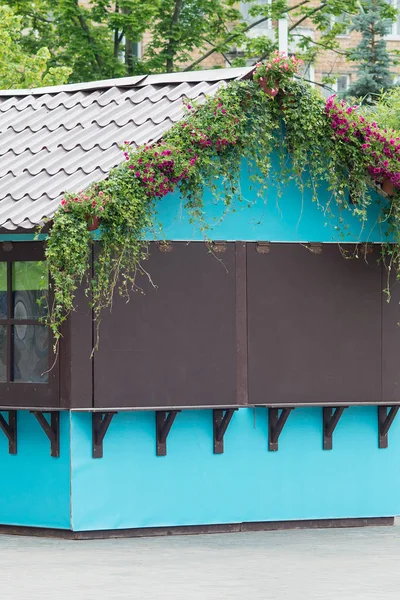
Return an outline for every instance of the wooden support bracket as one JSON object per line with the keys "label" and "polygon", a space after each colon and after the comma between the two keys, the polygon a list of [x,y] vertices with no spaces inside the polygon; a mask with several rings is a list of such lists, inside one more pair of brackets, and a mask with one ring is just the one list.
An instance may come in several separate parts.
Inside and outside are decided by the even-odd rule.
{"label": "wooden support bracket", "polygon": [[156,456],[165,456],[167,452],[166,451],[166,441],[171,428],[176,416],[180,410],[172,410],[168,411],[156,411]]}
{"label": "wooden support bracket", "polygon": [[214,452],[216,454],[220,454],[224,452],[224,436],[227,429],[235,411],[239,409],[236,408],[230,408],[225,410],[223,409],[213,409],[213,430]]}
{"label": "wooden support bracket", "polygon": [[334,408],[330,407],[323,407],[323,450],[332,450],[332,441],[333,433],[346,407],[338,407]]}
{"label": "wooden support bracket", "polygon": [[103,458],[103,441],[106,433],[114,415],[118,413],[114,412],[92,412],[92,458]]}
{"label": "wooden support bracket", "polygon": [[0,429],[3,431],[7,438],[9,443],[9,454],[17,454],[17,410],[5,411],[8,412],[8,422],[0,413]]}
{"label": "wooden support bracket", "polygon": [[278,443],[279,437],[288,418],[291,412],[295,408],[285,408],[281,409],[275,408],[269,408],[269,415],[268,419],[269,423],[268,434],[268,451],[278,451]]}
{"label": "wooden support bracket", "polygon": [[59,411],[55,411],[49,412],[50,416],[50,422],[45,418],[46,411],[31,411],[34,415],[40,425],[47,436],[50,442],[51,456],[58,458],[60,455],[60,434],[59,415]]}
{"label": "wooden support bracket", "polygon": [[[378,406],[378,432],[379,440],[378,444],[379,448],[388,448],[388,432],[400,407],[398,406],[394,406],[390,407],[386,406]],[[389,407],[389,413],[387,410]]]}

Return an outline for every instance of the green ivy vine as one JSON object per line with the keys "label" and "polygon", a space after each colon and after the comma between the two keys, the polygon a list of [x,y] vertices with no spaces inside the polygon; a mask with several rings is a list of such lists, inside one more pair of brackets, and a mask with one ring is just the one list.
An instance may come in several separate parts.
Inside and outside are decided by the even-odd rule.
{"label": "green ivy vine", "polygon": [[[225,213],[233,209],[233,203],[241,200],[240,171],[242,160],[246,159],[251,169],[251,178],[262,196],[273,180],[284,182],[294,178],[301,189],[310,186],[314,201],[319,202],[318,189],[324,182],[330,191],[329,202],[351,211],[364,221],[372,201],[371,190],[389,183],[391,198],[382,204],[382,219],[390,220],[394,242],[399,242],[400,202],[400,139],[395,132],[380,129],[371,116],[363,116],[357,106],[348,106],[333,97],[326,102],[318,91],[293,77],[301,61],[276,53],[266,62],[257,66],[252,78],[230,83],[202,105],[186,101],[184,117],[159,142],[134,149],[127,140],[123,146],[125,161],[111,172],[107,180],[94,184],[79,194],[66,194],[53,218],[46,248],[46,257],[52,280],[53,303],[48,320],[57,346],[61,333],[61,327],[74,307],[76,290],[83,285],[94,312],[94,319],[99,325],[103,309],[112,307],[115,288],[126,298],[134,288],[137,271],[142,269],[147,255],[145,233],[156,226],[156,202],[177,188],[192,221],[199,223],[207,236],[207,223],[203,202],[203,192],[206,187],[225,208]],[[387,246],[391,265],[399,266],[398,244]],[[274,152],[280,157],[279,176],[270,178]],[[99,226],[98,243],[90,230]]]}

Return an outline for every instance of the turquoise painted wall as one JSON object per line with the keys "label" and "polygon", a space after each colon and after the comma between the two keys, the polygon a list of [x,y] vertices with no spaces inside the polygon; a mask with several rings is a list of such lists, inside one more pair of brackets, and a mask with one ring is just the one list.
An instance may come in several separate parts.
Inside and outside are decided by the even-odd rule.
{"label": "turquoise painted wall", "polygon": [[[340,210],[334,203],[326,186],[321,186],[319,193],[319,201],[321,208],[329,203],[331,211],[325,212],[313,201],[310,188],[305,188],[302,195],[294,181],[282,188],[280,198],[276,186],[271,183],[262,197],[258,197],[259,188],[250,182],[247,165],[242,164],[241,189],[244,200],[235,202],[232,209],[224,217],[224,208],[220,202],[215,202],[207,190],[204,196],[206,221],[211,226],[207,234],[209,238],[219,240],[271,241],[282,242],[381,242],[386,229],[378,223],[379,212],[383,199],[375,194],[369,212],[368,222],[362,225],[359,219],[353,216],[349,210]],[[179,193],[172,193],[157,204],[158,220],[162,225],[161,231],[149,232],[149,239],[186,240],[203,240],[205,235],[195,225],[191,224]]]}
{"label": "turquoise painted wall", "polygon": [[104,458],[94,460],[91,455],[91,419],[88,413],[61,413],[61,455],[59,459],[50,457],[48,441],[32,414],[22,411],[18,413],[18,455],[9,455],[5,436],[0,436],[2,475],[0,487],[0,524],[85,530],[242,522],[332,518],[390,516],[400,514],[400,417],[396,418],[389,434],[389,448],[377,448],[377,407],[354,407],[346,410],[334,434],[333,451],[322,451],[322,408],[299,408],[292,412],[279,440],[279,450],[275,453],[267,451],[268,414],[265,409],[241,409],[235,413],[225,437],[225,452],[221,455],[213,455],[212,426],[212,410],[184,411],[178,415],[168,438],[166,458],[155,455],[155,412],[121,413],[115,416],[104,441]]}
{"label": "turquoise painted wall", "polygon": [[17,455],[8,455],[8,440],[0,430],[0,462],[1,466],[0,493],[0,524],[56,528],[70,528],[70,416],[67,412],[60,413],[60,458],[50,457],[50,443],[33,415],[27,411],[18,411],[17,434]]}
{"label": "turquoise painted wall", "polygon": [[355,407],[346,410],[334,434],[333,451],[322,451],[322,408],[299,408],[292,412],[280,437],[278,453],[267,451],[268,419],[266,409],[241,409],[235,413],[225,437],[225,452],[221,455],[213,455],[212,428],[212,410],[186,411],[178,414],[167,441],[167,457],[157,457],[155,453],[155,412],[121,413],[115,416],[104,440],[104,458],[91,459],[91,420],[88,414],[76,413],[72,415],[71,447],[72,483],[72,526],[74,530],[95,530],[120,528],[307,519],[392,516],[400,514],[400,417],[396,419],[389,434],[389,448],[378,449],[377,407]]}

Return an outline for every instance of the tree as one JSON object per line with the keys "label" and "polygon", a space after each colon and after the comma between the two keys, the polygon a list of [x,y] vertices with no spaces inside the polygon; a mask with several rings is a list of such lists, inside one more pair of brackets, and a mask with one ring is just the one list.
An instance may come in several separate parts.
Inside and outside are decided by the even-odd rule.
{"label": "tree", "polygon": [[[83,3],[78,0],[2,0],[12,6],[22,16],[25,34],[21,43],[26,51],[35,52],[41,44],[52,49],[51,66],[67,66],[73,69],[70,82],[116,77],[125,75],[198,69],[214,54],[222,54],[232,66],[244,65],[268,56],[277,45],[277,40],[264,35],[253,36],[258,27],[270,19],[275,24],[280,17],[288,17],[289,34],[306,61],[312,62],[320,51],[331,49],[342,54],[336,36],[345,30],[347,23],[343,21],[332,23],[333,18],[344,15],[348,21],[359,11],[360,0],[275,0],[271,3],[259,3],[255,0],[242,0],[248,3],[251,19],[244,22],[238,9],[239,0],[93,0]],[[144,55],[138,58],[135,48],[145,32],[147,41]],[[316,40],[299,28],[310,23],[319,32]]]}
{"label": "tree", "polygon": [[393,63],[388,53],[384,36],[388,34],[391,29],[392,19],[387,12],[388,6],[386,0],[365,0],[361,11],[353,20],[352,30],[361,32],[362,37],[360,42],[356,48],[349,52],[349,59],[358,63],[357,79],[349,88],[347,94],[358,98],[362,98],[369,103],[383,91],[393,86],[390,70]]}
{"label": "tree", "polygon": [[[214,53],[233,45],[242,49],[241,54],[232,62],[232,66],[240,66],[248,63],[249,59],[254,58],[253,62],[266,58],[278,46],[277,31],[273,40],[266,36],[252,36],[252,30],[269,20],[276,24],[278,20],[284,17],[288,19],[289,41],[295,46],[306,62],[313,62],[321,51],[330,49],[336,51],[340,47],[336,36],[346,30],[346,21],[338,22],[332,25],[332,20],[345,14],[349,20],[358,10],[359,0],[274,0],[269,3],[258,4],[255,0],[243,0],[249,4],[249,13],[252,18],[251,22],[239,22],[226,33],[221,40],[217,40],[213,47],[187,66],[185,70],[189,70],[200,65],[203,61]],[[306,34],[299,28],[311,25],[319,34],[317,42],[311,34]]]}
{"label": "tree", "polygon": [[49,66],[50,52],[46,47],[39,47],[34,55],[25,51],[21,41],[23,34],[21,17],[15,15],[13,11],[7,6],[0,6],[0,85],[1,89],[20,88],[29,88],[50,85],[63,84],[69,77],[71,70],[65,66],[56,68]]}
{"label": "tree", "polygon": [[22,43],[25,49],[34,53],[41,43],[52,49],[51,66],[69,66],[72,70],[70,82],[94,80],[121,76],[133,73],[135,69],[134,42],[139,41],[156,14],[160,0],[94,0],[84,5],[78,0],[2,0],[12,6],[22,16],[25,34]]}
{"label": "tree", "polygon": [[156,17],[150,27],[150,41],[141,65],[147,71],[160,71],[169,72],[182,69],[182,66],[192,62],[194,52],[199,55],[204,55],[210,48],[215,52],[224,53],[233,45],[225,43],[232,23],[238,22],[242,15],[236,7],[237,0],[161,0]]}

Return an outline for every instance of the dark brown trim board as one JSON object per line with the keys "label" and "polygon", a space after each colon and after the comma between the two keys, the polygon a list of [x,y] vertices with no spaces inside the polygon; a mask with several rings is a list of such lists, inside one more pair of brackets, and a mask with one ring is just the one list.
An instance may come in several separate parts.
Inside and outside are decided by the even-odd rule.
{"label": "dark brown trim board", "polygon": [[148,537],[179,535],[189,535],[235,533],[261,531],[275,531],[299,529],[321,529],[344,528],[355,528],[371,526],[394,526],[394,517],[372,517],[370,518],[327,519],[313,520],[258,522],[186,526],[158,527],[149,528],[127,529],[96,531],[84,531],[76,532],[68,530],[18,526],[0,525],[0,535],[7,535],[58,538],[72,540],[81,540]]}

